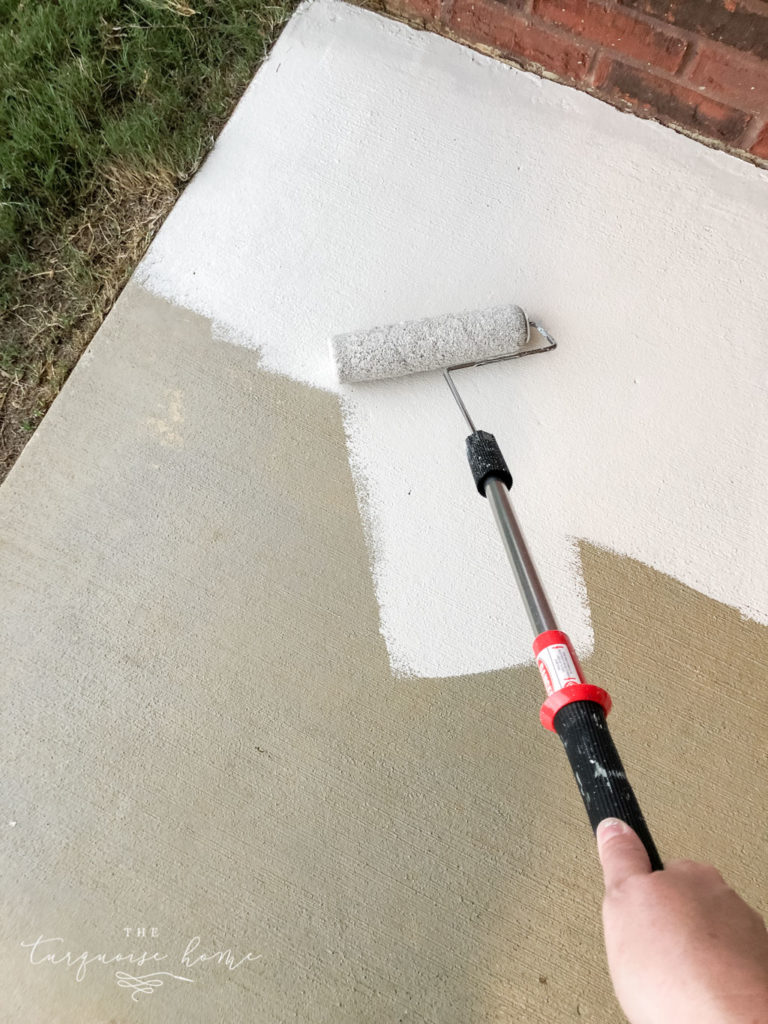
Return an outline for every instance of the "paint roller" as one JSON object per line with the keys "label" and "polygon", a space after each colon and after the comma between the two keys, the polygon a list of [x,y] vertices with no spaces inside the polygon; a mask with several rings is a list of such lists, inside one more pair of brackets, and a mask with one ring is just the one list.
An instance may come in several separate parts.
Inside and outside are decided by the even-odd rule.
{"label": "paint roller", "polygon": [[[612,706],[607,690],[587,682],[570,638],[559,628],[508,496],[513,480],[494,435],[476,428],[453,378],[455,371],[554,350],[558,346],[549,333],[517,306],[511,305],[398,323],[334,337],[330,344],[340,383],[355,384],[440,369],[470,431],[465,443],[469,466],[478,492],[488,500],[534,633],[533,651],[547,694],[540,712],[541,724],[561,738],[593,829],[607,816],[622,819],[641,837],[655,871],[664,867],[608,728],[606,717]],[[544,342],[530,343],[532,327]]]}

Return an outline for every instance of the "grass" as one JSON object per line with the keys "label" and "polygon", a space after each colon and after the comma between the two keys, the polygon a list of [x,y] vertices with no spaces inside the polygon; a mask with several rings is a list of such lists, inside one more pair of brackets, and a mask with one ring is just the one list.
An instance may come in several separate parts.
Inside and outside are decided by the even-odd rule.
{"label": "grass", "polygon": [[183,186],[198,167],[228,115],[294,7],[296,0],[0,0],[0,475],[8,470],[103,318]]}

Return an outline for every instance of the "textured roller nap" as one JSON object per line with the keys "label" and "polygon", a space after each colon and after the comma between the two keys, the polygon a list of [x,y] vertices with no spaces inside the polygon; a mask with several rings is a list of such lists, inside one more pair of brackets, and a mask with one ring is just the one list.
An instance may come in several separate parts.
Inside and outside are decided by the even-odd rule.
{"label": "textured roller nap", "polygon": [[405,321],[367,331],[338,335],[331,340],[332,353],[341,383],[351,383],[399,376],[441,368],[459,363],[475,362],[511,352],[525,345],[528,338],[528,323],[524,311],[518,306],[501,306],[492,308],[414,321]]}

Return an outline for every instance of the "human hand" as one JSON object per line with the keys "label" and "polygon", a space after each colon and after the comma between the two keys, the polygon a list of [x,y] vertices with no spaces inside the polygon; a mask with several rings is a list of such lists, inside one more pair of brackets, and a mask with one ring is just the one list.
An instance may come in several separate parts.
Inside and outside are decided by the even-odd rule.
{"label": "human hand", "polygon": [[663,871],[652,872],[647,853],[633,829],[616,819],[604,819],[597,828],[597,842],[606,885],[603,907],[603,920],[608,963],[617,997],[631,1024],[768,1024],[768,933],[762,918],[733,891],[714,867],[685,860],[668,863]]}

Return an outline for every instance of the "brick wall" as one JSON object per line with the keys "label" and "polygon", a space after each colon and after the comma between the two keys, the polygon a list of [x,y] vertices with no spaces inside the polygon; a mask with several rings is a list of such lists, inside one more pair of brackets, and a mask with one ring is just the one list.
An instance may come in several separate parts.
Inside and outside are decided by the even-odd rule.
{"label": "brick wall", "polygon": [[584,89],[617,106],[680,128],[702,140],[768,165],[768,0],[379,0],[389,12]]}

